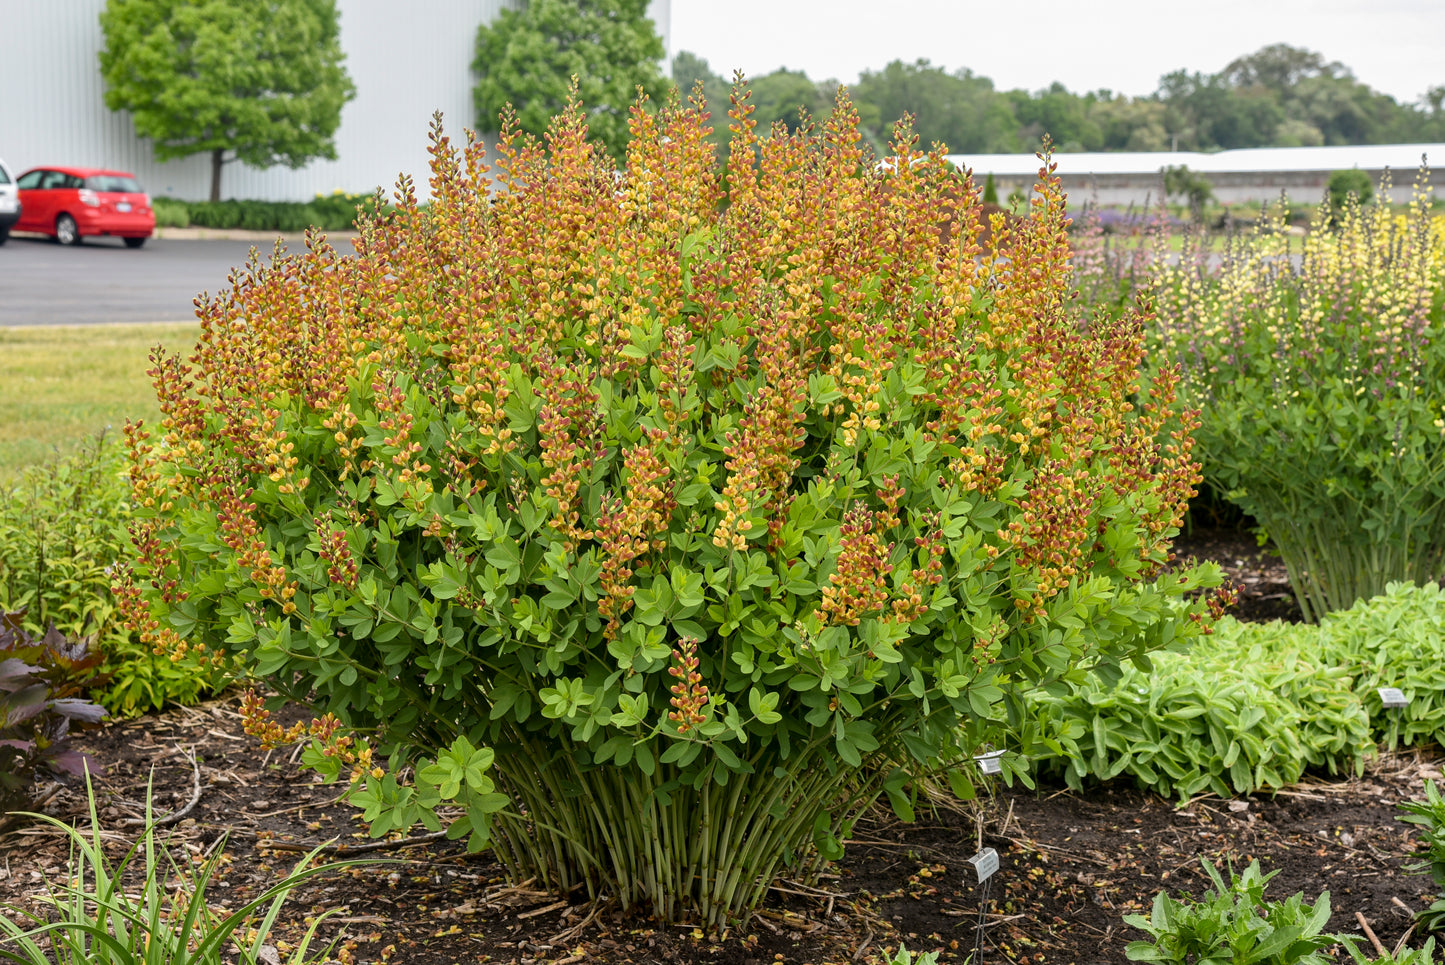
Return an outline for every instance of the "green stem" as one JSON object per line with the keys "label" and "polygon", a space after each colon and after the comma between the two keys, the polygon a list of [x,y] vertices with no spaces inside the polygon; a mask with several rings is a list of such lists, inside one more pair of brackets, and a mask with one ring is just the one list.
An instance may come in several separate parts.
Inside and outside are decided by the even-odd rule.
{"label": "green stem", "polygon": [[776,747],[761,747],[748,759],[754,773],[728,772],[726,784],[717,783],[714,772],[681,772],[674,766],[658,765],[650,776],[634,765],[587,767],[562,743],[551,756],[543,751],[554,742],[508,729],[505,739],[496,742],[498,787],[518,801],[520,811],[497,815],[493,846],[513,880],[535,878],[549,889],[563,891],[584,883],[591,898],[613,893],[625,909],[641,905],[664,921],[693,916],[714,929],[747,914],[759,902],[788,855],[805,875],[817,867],[818,858],[808,859],[814,818],[824,807],[832,811],[834,833],[878,793],[883,769],[872,761],[863,771],[822,766],[832,741],[818,738],[800,747],[787,759],[779,758]]}

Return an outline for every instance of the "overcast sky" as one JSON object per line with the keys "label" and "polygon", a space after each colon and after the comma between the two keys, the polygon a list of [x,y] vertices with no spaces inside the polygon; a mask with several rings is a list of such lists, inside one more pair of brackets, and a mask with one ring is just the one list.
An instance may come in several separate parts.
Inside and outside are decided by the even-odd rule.
{"label": "overcast sky", "polygon": [[1311,49],[1352,69],[1358,79],[1404,102],[1416,101],[1430,86],[1445,85],[1445,0],[1050,0],[1027,0],[1019,5],[971,0],[671,0],[671,51],[689,50],[707,59],[713,71],[730,78],[735,67],[755,76],[782,67],[804,70],[814,80],[834,78],[851,84],[862,70],[880,68],[892,60],[925,58],[952,71],[962,67],[991,78],[999,89],[1038,89],[1058,80],[1077,93],[1104,88],[1133,96],[1152,94],[1161,75],[1179,68],[1213,74],[1236,57],[1277,41]]}

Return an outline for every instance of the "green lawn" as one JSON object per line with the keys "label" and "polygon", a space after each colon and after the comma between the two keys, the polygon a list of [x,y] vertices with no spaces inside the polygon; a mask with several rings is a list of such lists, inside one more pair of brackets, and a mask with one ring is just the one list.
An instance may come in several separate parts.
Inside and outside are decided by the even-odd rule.
{"label": "green lawn", "polygon": [[[1106,243],[1111,244],[1117,250],[1132,250],[1152,244],[1152,239],[1146,234],[1126,235],[1121,234],[1110,238],[1106,238]],[[1169,253],[1177,255],[1183,251],[1184,233],[1178,230],[1173,230],[1168,233],[1166,249]],[[1215,244],[1218,239],[1210,238],[1211,245]]]}
{"label": "green lawn", "polygon": [[108,428],[118,434],[127,419],[155,418],[158,411],[146,372],[149,352],[158,344],[187,354],[199,335],[198,324],[165,324],[0,328],[0,480],[12,477],[19,470],[57,451],[67,451],[82,439]]}

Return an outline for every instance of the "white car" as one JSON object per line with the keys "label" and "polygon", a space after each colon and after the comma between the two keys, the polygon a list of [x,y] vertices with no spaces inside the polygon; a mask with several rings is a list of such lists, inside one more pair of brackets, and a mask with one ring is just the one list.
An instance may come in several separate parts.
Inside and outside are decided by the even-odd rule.
{"label": "white car", "polygon": [[0,158],[0,246],[7,240],[12,226],[18,221],[21,213],[21,207],[16,183],[4,161]]}

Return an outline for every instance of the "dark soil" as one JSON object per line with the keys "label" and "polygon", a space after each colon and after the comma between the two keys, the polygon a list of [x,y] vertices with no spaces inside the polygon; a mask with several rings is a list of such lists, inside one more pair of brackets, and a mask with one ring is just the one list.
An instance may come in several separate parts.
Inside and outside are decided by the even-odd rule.
{"label": "dark soil", "polygon": [[[1200,893],[1208,886],[1198,859],[1243,866],[1253,858],[1277,874],[1269,893],[1280,900],[1301,890],[1310,901],[1328,889],[1334,911],[1330,930],[1359,932],[1355,913],[1363,914],[1387,948],[1411,929],[1411,914],[1433,900],[1429,877],[1402,874],[1414,844],[1409,827],[1398,820],[1397,802],[1422,795],[1423,780],[1442,778],[1435,760],[1414,754],[1379,759],[1361,779],[1331,782],[1313,779],[1287,791],[1232,802],[1205,795],[1183,807],[1120,783],[1079,794],[1054,788],[999,788],[983,807],[946,802],[908,826],[880,813],[859,825],[845,857],[813,886],[783,879],[748,926],[718,935],[621,916],[575,895],[563,902],[529,887],[508,887],[495,863],[442,840],[355,855],[373,860],[312,884],[291,898],[275,935],[283,956],[310,916],[333,910],[321,934],[341,939],[334,956],[343,962],[402,962],[432,965],[467,962],[626,963],[877,963],[902,940],[914,951],[941,951],[940,961],[960,963],[981,939],[984,962],[1123,963],[1126,943],[1142,937],[1121,916],[1146,912],[1157,890]],[[107,771],[97,782],[101,824],[113,834],[117,857],[137,832],[123,822],[142,814],[148,779],[153,782],[157,811],[180,809],[193,797],[192,753],[199,759],[202,792],[193,810],[169,831],[172,849],[225,855],[210,894],[212,905],[235,908],[276,880],[313,844],[333,839],[351,848],[368,842],[354,809],[338,801],[339,787],[319,784],[284,752],[266,753],[242,733],[235,697],[110,726],[81,740]],[[1196,531],[1179,552],[1220,560],[1237,580],[1246,614],[1289,617],[1290,603],[1281,568],[1261,555],[1252,538]],[[68,846],[61,833],[33,824],[0,838],[0,903],[22,904],[64,875]],[[978,935],[981,894],[969,863],[981,842],[1002,856]],[[58,787],[46,810],[83,825],[86,805],[81,788]]]}
{"label": "dark soil", "polygon": [[1283,562],[1269,546],[1261,547],[1253,535],[1241,528],[1196,526],[1174,541],[1174,554],[1181,562],[1190,558],[1218,562],[1238,591],[1238,601],[1230,613],[1239,620],[1260,622],[1278,619],[1294,623],[1302,622],[1303,617],[1289,585],[1287,572]]}

